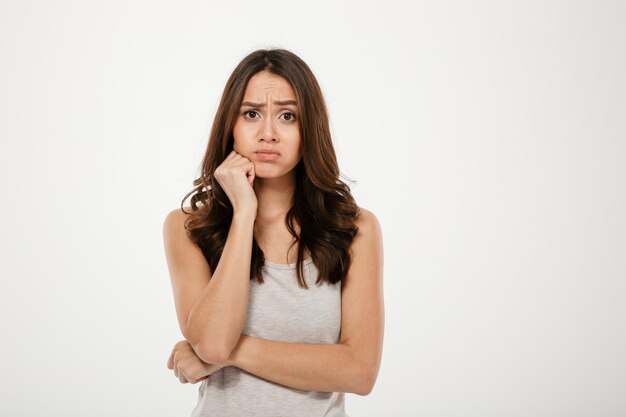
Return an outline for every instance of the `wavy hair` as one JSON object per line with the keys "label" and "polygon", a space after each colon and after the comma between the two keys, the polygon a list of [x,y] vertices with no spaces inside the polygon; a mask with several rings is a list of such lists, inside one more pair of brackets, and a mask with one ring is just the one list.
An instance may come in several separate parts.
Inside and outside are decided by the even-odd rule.
{"label": "wavy hair", "polygon": [[[330,133],[328,114],[320,87],[313,73],[304,61],[292,52],[284,49],[260,49],[249,54],[237,65],[226,83],[212,126],[199,177],[193,181],[194,188],[182,199],[181,208],[188,216],[185,222],[186,233],[200,248],[208,262],[211,271],[215,271],[223,251],[233,215],[233,209],[229,199],[213,175],[216,169],[233,149],[233,129],[248,81],[255,74],[261,71],[268,71],[287,80],[295,92],[300,115],[299,123],[302,151],[302,157],[294,169],[296,180],[292,206],[286,215],[285,222],[290,233],[296,240],[291,246],[298,242],[297,271],[299,287],[308,288],[303,276],[304,252],[307,248],[319,273],[316,284],[323,282],[334,284],[344,279],[351,263],[350,245],[358,230],[355,222],[359,209],[347,184],[340,180],[340,173]],[[263,252],[253,237],[250,273],[250,279],[263,284],[262,269],[265,260]],[[183,204],[191,194],[192,213],[184,211]],[[300,226],[300,235],[296,232],[294,221]]]}

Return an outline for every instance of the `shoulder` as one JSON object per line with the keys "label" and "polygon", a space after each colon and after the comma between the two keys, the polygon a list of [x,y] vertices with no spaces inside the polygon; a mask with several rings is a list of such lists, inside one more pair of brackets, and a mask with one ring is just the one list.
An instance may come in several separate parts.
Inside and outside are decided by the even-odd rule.
{"label": "shoulder", "polygon": [[189,216],[192,210],[191,207],[184,207],[185,211],[179,208],[172,210],[166,214],[163,224],[163,234],[165,239],[171,239],[176,237],[180,237],[186,235],[185,228],[185,222]]}
{"label": "shoulder", "polygon": [[184,211],[179,207],[177,208],[172,210],[167,213],[165,218],[165,222],[179,221],[182,220],[184,221],[189,215],[192,211],[191,207],[184,207]]}
{"label": "shoulder", "polygon": [[382,251],[382,229],[377,217],[373,212],[362,207],[359,207],[359,213],[355,219],[355,223],[358,228],[357,233],[352,243],[352,253],[358,255],[366,254],[367,257]]}
{"label": "shoulder", "polygon": [[366,235],[381,235],[381,228],[380,223],[374,213],[371,211],[362,207],[359,207],[359,213],[355,219],[355,223],[359,230],[357,236],[361,234]]}

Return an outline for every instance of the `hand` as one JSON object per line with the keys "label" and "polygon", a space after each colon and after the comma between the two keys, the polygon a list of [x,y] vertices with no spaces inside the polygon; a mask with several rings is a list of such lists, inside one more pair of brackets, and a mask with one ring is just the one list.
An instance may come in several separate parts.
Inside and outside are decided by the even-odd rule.
{"label": "hand", "polygon": [[194,384],[208,378],[214,372],[226,366],[226,364],[217,365],[204,362],[198,357],[192,347],[187,340],[182,340],[175,345],[169,358],[167,363],[167,367],[174,370],[175,377],[178,377],[181,383],[190,383]]}
{"label": "hand", "polygon": [[226,158],[216,169],[214,173],[215,178],[227,195],[233,207],[234,212],[245,210],[250,210],[256,217],[256,212],[258,204],[255,192],[252,186],[255,177],[254,164],[247,158],[233,150]]}

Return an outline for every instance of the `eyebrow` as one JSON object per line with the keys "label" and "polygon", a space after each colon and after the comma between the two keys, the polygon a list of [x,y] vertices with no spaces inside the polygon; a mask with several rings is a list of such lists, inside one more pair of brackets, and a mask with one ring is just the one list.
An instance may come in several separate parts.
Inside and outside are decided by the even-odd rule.
{"label": "eyebrow", "polygon": [[[265,106],[265,103],[257,103],[246,101],[245,101],[241,103],[242,108],[244,106],[259,108]],[[297,105],[297,101],[295,100],[285,100],[283,101],[275,101],[272,103],[279,105]]]}

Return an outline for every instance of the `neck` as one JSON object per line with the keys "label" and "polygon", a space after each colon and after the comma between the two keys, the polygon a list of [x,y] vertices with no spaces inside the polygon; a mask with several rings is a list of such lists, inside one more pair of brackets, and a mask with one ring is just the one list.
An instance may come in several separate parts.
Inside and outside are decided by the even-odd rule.
{"label": "neck", "polygon": [[253,186],[258,201],[257,218],[260,222],[283,219],[286,214],[292,205],[292,200],[295,187],[295,176],[293,172],[288,175],[278,178],[267,179],[259,178],[255,178]]}

